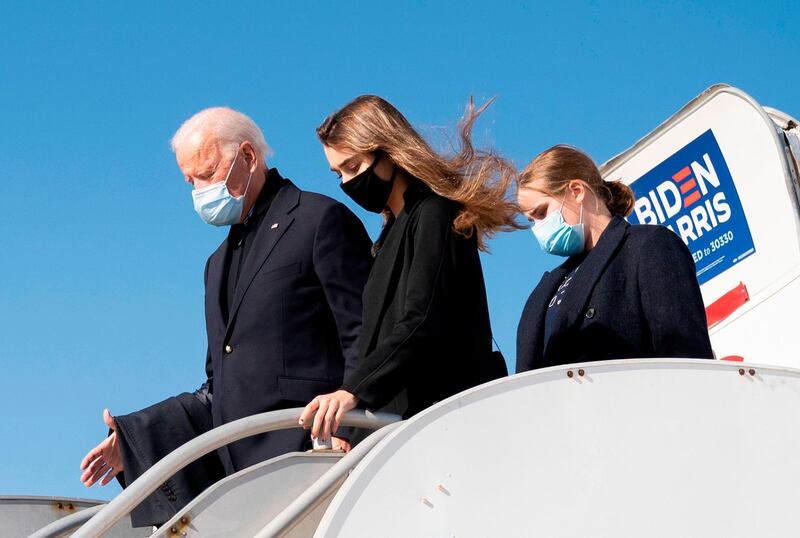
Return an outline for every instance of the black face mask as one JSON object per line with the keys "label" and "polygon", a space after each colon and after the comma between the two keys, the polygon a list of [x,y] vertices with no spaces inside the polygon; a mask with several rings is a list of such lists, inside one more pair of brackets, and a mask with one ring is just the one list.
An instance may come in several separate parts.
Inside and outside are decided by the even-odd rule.
{"label": "black face mask", "polygon": [[385,208],[391,192],[397,168],[395,164],[393,168],[391,178],[387,181],[383,180],[375,173],[375,169],[383,154],[379,153],[372,164],[364,171],[346,182],[340,184],[341,189],[359,205],[368,211],[377,213],[381,213]]}

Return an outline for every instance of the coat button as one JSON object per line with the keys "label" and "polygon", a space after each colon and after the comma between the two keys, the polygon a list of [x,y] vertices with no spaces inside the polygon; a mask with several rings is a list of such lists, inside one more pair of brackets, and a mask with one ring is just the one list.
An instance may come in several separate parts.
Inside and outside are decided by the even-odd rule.
{"label": "coat button", "polygon": [[591,308],[588,308],[585,314],[585,317],[589,319],[593,318],[596,312],[594,307],[589,307]]}
{"label": "coat button", "polygon": [[224,349],[225,353],[228,354],[232,353],[233,349],[230,345],[226,345]]}

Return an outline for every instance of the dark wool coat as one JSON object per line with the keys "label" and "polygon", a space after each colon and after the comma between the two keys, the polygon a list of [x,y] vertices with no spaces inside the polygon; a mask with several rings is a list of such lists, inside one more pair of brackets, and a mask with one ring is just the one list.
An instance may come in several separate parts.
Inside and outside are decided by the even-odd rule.
{"label": "dark wool coat", "polygon": [[[713,359],[703,302],[695,272],[695,266],[689,250],[677,235],[665,227],[653,225],[631,225],[619,217],[614,217],[593,249],[585,256],[571,257],[552,272],[546,272],[526,303],[518,328],[516,372],[557,365],[608,359],[672,357]],[[544,321],[549,302],[564,279],[579,262],[581,267],[575,274],[553,321],[553,330],[548,342],[544,342]]]}

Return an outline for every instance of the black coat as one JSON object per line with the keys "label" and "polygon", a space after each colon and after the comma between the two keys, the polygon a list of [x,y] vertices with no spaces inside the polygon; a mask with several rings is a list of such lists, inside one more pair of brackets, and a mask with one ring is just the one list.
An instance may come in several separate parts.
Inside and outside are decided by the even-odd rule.
{"label": "black coat", "polygon": [[399,395],[390,409],[407,417],[440,400],[481,382],[482,365],[491,360],[491,332],[484,281],[475,237],[466,238],[454,233],[453,222],[459,206],[414,183],[406,190],[404,208],[397,218],[388,221],[379,241],[377,254],[364,293],[363,325],[360,358],[354,371],[346,375],[343,388],[360,398],[368,408],[383,408]]}
{"label": "black coat", "polygon": [[[691,358],[713,358],[708,332],[704,306],[690,252],[678,236],[665,227],[653,225],[631,225],[619,217],[614,217],[595,245],[585,257],[573,257],[551,272],[546,272],[526,303],[518,328],[516,372],[520,372],[543,367],[587,361],[632,358],[678,357]],[[558,287],[579,261],[581,265],[571,282],[553,322],[553,332],[548,342],[544,343],[544,321],[547,308]]]}
{"label": "black coat", "polygon": [[[302,191],[272,169],[266,181],[279,183],[279,188],[257,228],[240,276],[226,324],[220,307],[227,239],[208,260],[205,275],[206,324],[208,343],[206,362],[207,382],[193,395],[184,394],[125,417],[118,417],[126,470],[143,471],[173,449],[205,430],[257,413],[305,405],[318,394],[333,391],[341,385],[346,365],[350,370],[358,355],[357,340],[361,328],[362,292],[372,262],[369,237],[357,217],[342,204],[325,196]],[[157,524],[166,520],[221,474],[210,469],[216,464],[206,461],[203,470],[177,474],[134,515],[136,524]],[[309,434],[301,429],[267,433],[242,440],[218,450],[219,460],[228,474],[275,456],[302,449]],[[124,486],[141,472],[126,472]],[[208,480],[196,480],[197,473],[208,474]]]}

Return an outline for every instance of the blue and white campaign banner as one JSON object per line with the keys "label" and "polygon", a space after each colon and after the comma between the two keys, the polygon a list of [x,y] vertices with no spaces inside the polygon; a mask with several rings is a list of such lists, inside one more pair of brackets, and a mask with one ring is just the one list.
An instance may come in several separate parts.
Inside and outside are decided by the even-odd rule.
{"label": "blue and white campaign banner", "polygon": [[628,220],[632,223],[665,225],[681,237],[692,253],[696,265],[698,281],[703,284],[755,252],[752,236],[731,174],[713,132],[709,129],[701,135],[631,184],[636,197],[634,209]]}

